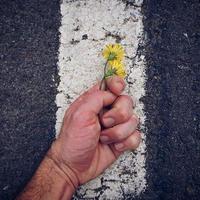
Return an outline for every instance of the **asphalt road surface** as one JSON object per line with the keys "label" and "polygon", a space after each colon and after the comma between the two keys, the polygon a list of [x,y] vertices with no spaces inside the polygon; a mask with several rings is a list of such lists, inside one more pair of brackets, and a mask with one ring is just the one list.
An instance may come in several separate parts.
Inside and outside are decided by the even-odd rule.
{"label": "asphalt road surface", "polygon": [[[123,199],[162,200],[198,200],[200,196],[200,2],[196,0],[179,1],[175,0],[144,0],[142,7],[144,31],[144,43],[139,44],[138,53],[145,54],[146,64],[146,72],[145,95],[141,100],[144,104],[144,110],[146,117],[145,126],[147,131],[146,138],[146,176],[147,188],[137,196],[131,193],[125,193]],[[58,73],[59,29],[61,22],[60,1],[56,0],[47,1],[43,0],[39,1],[23,0],[10,1],[2,0],[0,4],[0,131],[0,200],[7,200],[14,199],[18,193],[22,190],[33,174],[55,137],[56,133],[55,127],[57,106],[55,102],[57,91],[57,87],[60,81]],[[136,10],[138,1],[122,1]]]}

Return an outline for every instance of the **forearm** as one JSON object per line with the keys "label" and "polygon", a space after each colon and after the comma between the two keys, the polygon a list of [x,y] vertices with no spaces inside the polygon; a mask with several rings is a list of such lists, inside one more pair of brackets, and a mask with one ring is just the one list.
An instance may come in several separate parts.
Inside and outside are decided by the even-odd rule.
{"label": "forearm", "polygon": [[17,199],[18,200],[53,200],[70,200],[75,190],[75,188],[73,184],[67,174],[63,172],[51,157],[47,155],[42,162],[39,167],[32,179],[25,188],[23,192],[21,193]]}

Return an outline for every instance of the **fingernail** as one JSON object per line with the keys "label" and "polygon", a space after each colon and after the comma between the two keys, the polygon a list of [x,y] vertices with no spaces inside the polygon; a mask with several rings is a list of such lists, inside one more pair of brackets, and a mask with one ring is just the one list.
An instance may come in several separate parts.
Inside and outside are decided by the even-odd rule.
{"label": "fingernail", "polygon": [[109,117],[103,119],[104,124],[106,127],[111,126],[114,124],[114,119]]}
{"label": "fingernail", "polygon": [[117,143],[119,144],[115,144],[115,148],[119,151],[122,151],[124,148],[124,144],[122,143]]}
{"label": "fingernail", "polygon": [[101,136],[100,138],[101,142],[107,142],[109,140],[108,136]]}

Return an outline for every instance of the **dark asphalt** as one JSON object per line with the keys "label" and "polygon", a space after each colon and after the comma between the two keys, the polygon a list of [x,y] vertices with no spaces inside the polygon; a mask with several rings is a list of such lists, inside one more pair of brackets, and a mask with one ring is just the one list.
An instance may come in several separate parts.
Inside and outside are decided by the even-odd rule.
{"label": "dark asphalt", "polygon": [[6,0],[1,0],[0,3],[0,111],[1,109],[0,121],[0,200],[6,200],[13,199],[32,175],[46,152],[54,137],[55,133],[55,113],[57,109],[55,104],[56,86],[53,81],[53,77],[57,80],[57,55],[59,44],[59,34],[58,30],[60,25],[60,20],[59,1],[55,0],[46,1],[44,0],[37,1],[27,0],[10,1]]}
{"label": "dark asphalt", "polygon": [[147,71],[146,96],[144,99],[146,115],[147,119],[146,124],[148,130],[147,141],[147,179],[149,187],[143,195],[141,199],[150,200],[200,200],[200,1],[198,0],[162,0],[146,0],[143,7],[145,17],[144,21],[144,25],[147,36],[146,47]]}
{"label": "dark asphalt", "polygon": [[[142,100],[145,104],[145,110],[147,118],[146,125],[148,131],[147,138],[147,175],[148,189],[138,198],[144,200],[196,200],[200,198],[200,88],[200,2],[193,0],[182,1],[174,0],[144,0],[143,11],[145,16],[144,21],[146,44],[138,49],[138,53],[145,52],[147,61],[147,71],[146,96]],[[0,5],[0,107],[1,112],[0,121],[0,200],[14,199],[17,193],[21,191],[34,172],[54,138],[55,132],[55,113],[57,109],[54,101],[57,92],[56,85],[59,81],[56,64],[59,42],[60,13],[58,0],[23,1],[21,0],[11,1],[1,0]],[[128,0],[127,4],[134,6],[134,0]],[[132,194],[126,194],[126,199],[133,199]]]}

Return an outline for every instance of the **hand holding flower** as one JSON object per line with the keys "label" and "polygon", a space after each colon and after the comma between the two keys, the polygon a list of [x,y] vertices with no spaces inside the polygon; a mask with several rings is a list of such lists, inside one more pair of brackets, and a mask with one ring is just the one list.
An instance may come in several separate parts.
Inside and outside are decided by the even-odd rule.
{"label": "hand holding flower", "polygon": [[[60,163],[60,167],[66,174],[70,174],[75,187],[88,181],[96,177],[104,171],[109,165],[115,161],[120,154],[126,150],[137,148],[140,142],[140,133],[136,130],[139,122],[137,116],[133,114],[132,109],[134,107],[134,103],[130,97],[126,95],[120,95],[125,86],[124,80],[117,76],[113,76],[106,79],[108,91],[99,91],[99,85],[96,85],[82,95],[70,106],[65,115],[62,128],[59,137],[55,142],[52,147],[50,155],[58,163]],[[106,112],[99,118],[99,112],[108,105],[112,108]]]}
{"label": "hand holding flower", "polygon": [[[55,140],[32,179],[18,198],[18,200],[33,199],[70,199],[78,186],[98,176],[118,158],[124,151],[137,148],[140,142],[141,137],[137,127],[139,121],[136,115],[133,114],[132,109],[135,105],[131,98],[127,95],[121,95],[126,83],[121,77],[125,77],[125,71],[122,62],[124,55],[124,50],[119,44],[114,45],[108,45],[104,51],[103,54],[106,59],[105,71],[103,81],[107,85],[107,90],[103,91],[99,84],[96,85],[82,95],[71,104],[64,117],[63,123],[59,137]],[[110,110],[104,110],[104,113],[99,117],[100,112],[109,106]]]}

